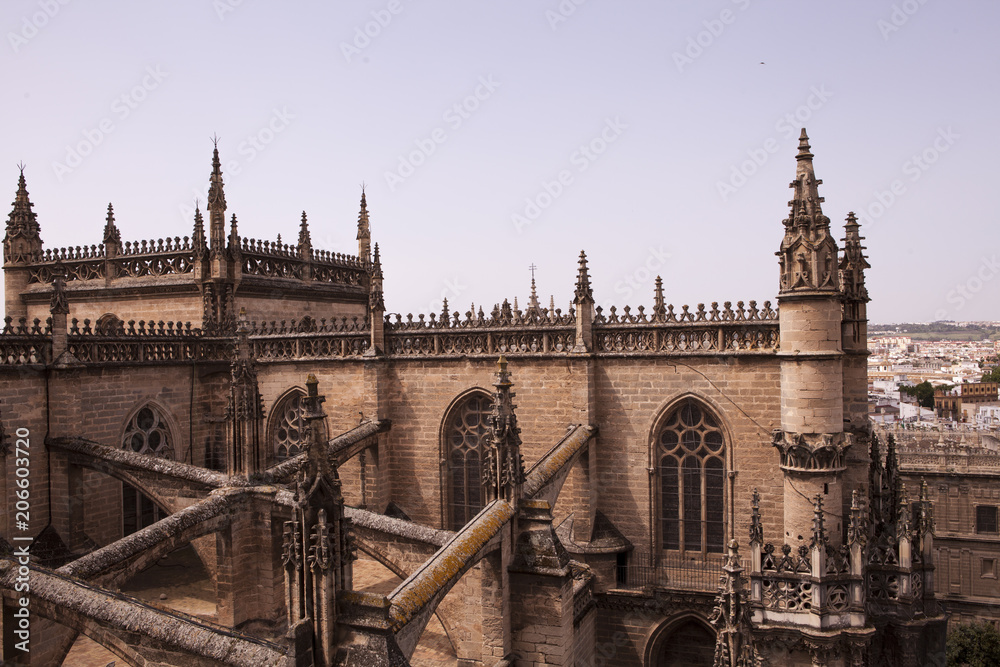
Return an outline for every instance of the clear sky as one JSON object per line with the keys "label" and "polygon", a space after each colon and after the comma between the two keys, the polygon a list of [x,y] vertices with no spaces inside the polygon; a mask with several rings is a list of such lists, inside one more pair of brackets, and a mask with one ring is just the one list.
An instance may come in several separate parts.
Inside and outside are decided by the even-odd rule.
{"label": "clear sky", "polygon": [[542,302],[568,308],[580,249],[587,250],[597,304],[651,308],[655,275],[662,275],[667,301],[676,305],[774,298],[778,287],[777,259],[800,125],[808,127],[826,212],[839,233],[848,210],[858,212],[870,257],[870,319],[875,322],[1000,319],[1000,237],[993,193],[997,186],[1000,4],[983,0],[706,1],[514,0],[505,2],[189,0],[122,2],[103,0],[4,0],[0,9],[4,94],[0,172],[12,202],[21,160],[47,247],[100,243],[107,204],[112,201],[124,240],[191,234],[193,203],[207,192],[213,134],[219,134],[228,205],[245,236],[294,242],[302,210],[308,213],[315,247],[353,254],[361,184],[366,183],[373,238],[382,248],[386,305],[390,312],[438,312],[444,295],[454,311],[528,295],[533,263]]}

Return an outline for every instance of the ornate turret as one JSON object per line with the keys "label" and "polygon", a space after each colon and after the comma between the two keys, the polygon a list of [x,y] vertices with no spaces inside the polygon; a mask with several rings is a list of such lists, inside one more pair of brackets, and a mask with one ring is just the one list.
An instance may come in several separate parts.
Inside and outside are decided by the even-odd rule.
{"label": "ornate turret", "polygon": [[731,539],[723,567],[723,574],[716,599],[715,607],[709,620],[716,629],[717,635],[713,667],[756,667],[760,664],[759,657],[755,648],[751,605],[744,598],[744,587],[743,570],[740,561],[737,542]]}
{"label": "ornate turret", "polygon": [[224,191],[224,186],[217,142],[215,138],[214,143],[213,157],[207,208],[209,212],[210,225],[209,238],[212,258],[219,256],[225,248],[226,243],[225,232],[225,214],[227,207]]}
{"label": "ornate turret", "polygon": [[586,253],[581,250],[578,266],[578,273],[574,296],[574,302],[576,317],[576,341],[572,352],[580,353],[591,352],[593,348],[592,326],[594,317],[594,299],[589,276]]}
{"label": "ornate turret", "polygon": [[358,256],[360,260],[365,261],[369,260],[371,253],[371,236],[369,220],[369,215],[367,207],[365,191],[363,187],[362,192],[359,215],[357,224]]}
{"label": "ornate turret", "polygon": [[488,418],[490,431],[488,445],[483,464],[483,485],[486,492],[486,502],[501,498],[515,506],[518,501],[525,475],[523,461],[520,451],[521,442],[519,429],[514,411],[516,407],[511,400],[516,396],[511,390],[512,384],[507,362],[502,355],[498,360],[492,413]]}
{"label": "ornate turret", "polygon": [[40,230],[26,186],[23,165],[19,165],[20,172],[17,191],[12,210],[8,218],[4,240],[4,262],[6,266],[17,264],[25,264],[37,261],[40,257],[42,246],[40,235]]}
{"label": "ornate turret", "polygon": [[366,356],[375,356],[381,354],[384,350],[385,345],[384,336],[384,326],[385,306],[383,294],[383,276],[378,245],[376,242],[371,272],[369,299],[369,323],[371,334],[370,349],[366,352]]}
{"label": "ornate turret", "polygon": [[192,236],[192,245],[195,258],[203,258],[207,250],[207,243],[204,225],[203,217],[197,202],[194,218],[194,224]]}
{"label": "ornate turret", "polygon": [[846,222],[843,254],[840,264],[840,276],[845,299],[862,301],[866,303],[870,300],[865,285],[865,270],[871,268],[864,253],[865,247],[860,244],[864,237],[859,234],[860,225],[854,213],[849,211]]}
{"label": "ornate turret", "polygon": [[119,254],[122,245],[120,232],[115,223],[114,213],[112,204],[109,202],[107,211],[106,224],[104,228],[103,242],[105,248],[105,252],[108,257],[113,257]]}
{"label": "ornate turret", "polygon": [[859,231],[860,225],[852,211],[847,217],[843,252],[839,266],[843,303],[842,342],[845,354],[844,369],[844,416],[851,424],[851,428],[856,431],[866,430],[868,408],[867,397],[867,305],[869,298],[865,282],[865,270],[871,267],[864,254],[863,238]]}
{"label": "ornate turret", "polygon": [[265,457],[262,442],[264,408],[259,389],[256,369],[248,338],[249,328],[245,311],[241,310],[236,332],[235,356],[231,364],[230,396],[226,412],[228,424],[228,475],[251,477],[265,468]]}
{"label": "ornate turret", "polygon": [[298,241],[298,247],[300,258],[307,260],[310,255],[312,246],[311,241],[311,236],[307,219],[307,214],[303,210],[301,217],[300,227]]}
{"label": "ornate turret", "polygon": [[830,220],[822,212],[821,204],[824,200],[818,193],[818,186],[823,182],[815,178],[812,155],[805,128],[801,132],[797,162],[796,176],[789,186],[794,189],[793,199],[789,201],[790,211],[789,217],[784,220],[785,234],[778,254],[781,266],[780,294],[787,294],[799,292],[822,291],[836,292],[838,288],[837,255],[837,246],[830,233]]}
{"label": "ornate turret", "polygon": [[29,279],[29,265],[40,259],[42,251],[42,243],[39,226],[29,198],[24,175],[24,165],[18,165],[20,172],[15,200],[6,225],[6,233],[3,241],[5,285],[5,315],[12,318],[27,317],[27,307],[21,296],[22,291],[27,287]]}
{"label": "ornate turret", "polygon": [[306,460],[299,474],[294,498],[293,519],[284,523],[283,561],[285,572],[286,605],[289,631],[297,637],[297,642],[311,642],[313,663],[319,665],[332,665],[336,644],[337,597],[339,592],[351,589],[352,552],[337,469],[330,459],[323,424],[325,417],[322,407],[325,398],[318,394],[318,381],[314,375],[308,375],[306,396],[301,399],[308,436]]}

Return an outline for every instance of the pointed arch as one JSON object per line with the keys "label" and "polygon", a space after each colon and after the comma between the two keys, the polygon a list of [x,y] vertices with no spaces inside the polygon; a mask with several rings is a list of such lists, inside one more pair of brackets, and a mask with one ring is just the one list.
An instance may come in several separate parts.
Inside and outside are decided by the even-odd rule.
{"label": "pointed arch", "polygon": [[655,517],[653,529],[654,552],[676,552],[693,555],[700,554],[723,553],[728,532],[729,486],[726,482],[727,472],[732,470],[732,438],[719,409],[707,399],[692,392],[671,399],[662,409],[650,432],[650,467],[654,472],[651,493]]}
{"label": "pointed arch", "polygon": [[[119,446],[124,449],[138,453],[170,460],[174,460],[179,449],[175,434],[179,432],[168,416],[168,411],[156,402],[151,400],[144,400],[137,403],[124,422],[119,441]],[[121,494],[122,522],[122,535],[126,536],[158,521],[170,513],[132,484],[122,481]]]}
{"label": "pointed arch", "polygon": [[[268,466],[278,463],[294,456],[301,452],[308,441],[308,429],[303,418],[304,408],[300,401],[306,394],[305,389],[299,386],[293,386],[282,393],[273,403],[268,415],[266,427]],[[322,429],[321,437],[326,439],[329,429],[325,419],[321,421]]]}
{"label": "pointed arch", "polygon": [[268,455],[270,462],[281,462],[299,453],[305,445],[307,438],[307,431],[303,417],[303,408],[300,402],[301,398],[306,395],[305,390],[300,387],[291,387],[276,399],[269,414],[267,433],[269,446]]}
{"label": "pointed arch", "polygon": [[696,613],[689,612],[667,619],[654,628],[649,635],[644,649],[643,664],[647,667],[712,667],[717,633],[705,618]]}
{"label": "pointed arch", "polygon": [[440,440],[442,468],[442,525],[451,530],[459,530],[484,507],[481,464],[487,441],[488,417],[492,410],[493,394],[485,389],[475,387],[464,392],[455,398],[446,411],[441,426]]}

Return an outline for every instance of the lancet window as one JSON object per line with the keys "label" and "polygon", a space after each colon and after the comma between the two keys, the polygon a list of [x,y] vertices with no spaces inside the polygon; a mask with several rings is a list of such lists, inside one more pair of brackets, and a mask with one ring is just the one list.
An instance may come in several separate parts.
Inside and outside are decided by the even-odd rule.
{"label": "lancet window", "polygon": [[[124,430],[121,444],[122,448],[136,453],[168,459],[174,459],[173,441],[167,421],[153,405],[146,405],[141,408],[131,417]],[[128,535],[158,521],[166,515],[150,498],[128,483],[122,482],[122,521],[123,535]]]}
{"label": "lancet window", "polygon": [[718,419],[700,403],[692,399],[687,399],[673,409],[662,422],[655,438],[655,459],[658,476],[660,515],[660,540],[662,549],[669,551],[710,553],[722,553],[724,545],[725,499],[724,481],[725,475],[725,438]]}
{"label": "lancet window", "polygon": [[459,530],[483,508],[482,462],[489,431],[488,418],[492,410],[492,399],[488,394],[477,392],[466,397],[454,406],[447,417],[443,434],[446,466],[447,523],[450,529]]}

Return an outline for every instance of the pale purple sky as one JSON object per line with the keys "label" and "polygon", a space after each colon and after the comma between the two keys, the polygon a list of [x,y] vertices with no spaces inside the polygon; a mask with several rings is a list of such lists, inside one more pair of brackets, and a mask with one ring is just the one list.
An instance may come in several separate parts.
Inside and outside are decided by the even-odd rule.
{"label": "pale purple sky", "polygon": [[517,296],[525,304],[533,262],[540,295],[565,310],[571,298],[579,250],[587,250],[597,303],[651,307],[654,275],[663,276],[667,300],[676,305],[771,298],[777,294],[777,259],[800,125],[808,127],[826,212],[840,232],[848,210],[861,216],[869,254],[870,319],[874,322],[1000,319],[1000,236],[993,196],[996,180],[1000,5],[982,0],[850,0],[836,3],[748,0],[685,2],[538,1],[439,3],[392,0],[281,3],[262,0],[188,0],[130,3],[90,0],[5,0],[0,10],[5,98],[0,177],[12,202],[21,160],[47,247],[100,243],[107,202],[113,202],[124,240],[190,235],[193,201],[207,190],[213,133],[219,134],[229,212],[237,214],[243,236],[294,242],[302,210],[308,213],[315,247],[354,254],[360,183],[366,182],[373,234],[383,253],[386,307],[393,312],[439,312],[442,295],[459,311]]}

